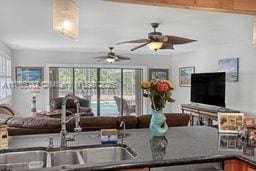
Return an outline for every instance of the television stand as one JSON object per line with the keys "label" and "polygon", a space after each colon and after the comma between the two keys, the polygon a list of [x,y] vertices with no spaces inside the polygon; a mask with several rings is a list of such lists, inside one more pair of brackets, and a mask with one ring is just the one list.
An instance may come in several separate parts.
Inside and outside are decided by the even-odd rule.
{"label": "television stand", "polygon": [[[240,113],[240,111],[230,109],[222,107],[221,108],[219,107],[206,106],[198,104],[182,104],[181,107],[182,113],[186,113],[190,115],[190,125],[194,127],[195,123],[200,123],[196,125],[202,125],[202,122],[204,123],[203,125],[208,125],[212,126],[213,125],[213,121],[218,121],[218,113],[221,112],[236,113]],[[195,122],[195,119],[197,119],[197,122]]]}

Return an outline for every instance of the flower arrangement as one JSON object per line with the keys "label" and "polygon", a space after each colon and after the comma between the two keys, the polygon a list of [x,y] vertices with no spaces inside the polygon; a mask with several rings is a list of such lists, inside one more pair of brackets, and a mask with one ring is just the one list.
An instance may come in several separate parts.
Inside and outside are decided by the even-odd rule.
{"label": "flower arrangement", "polygon": [[174,91],[175,86],[171,81],[167,80],[166,80],[155,79],[148,82],[142,82],[140,86],[143,91],[143,96],[151,99],[151,105],[152,109],[158,111],[162,110],[165,106],[167,102],[174,102],[175,100],[171,98],[172,94],[173,89]]}

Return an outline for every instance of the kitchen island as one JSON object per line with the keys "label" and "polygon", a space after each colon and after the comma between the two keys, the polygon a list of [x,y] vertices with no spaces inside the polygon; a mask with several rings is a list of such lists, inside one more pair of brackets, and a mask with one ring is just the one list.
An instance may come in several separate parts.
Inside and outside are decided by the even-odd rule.
{"label": "kitchen island", "polygon": [[[82,165],[74,165],[61,168],[64,170],[117,170],[137,168],[151,168],[173,166],[180,165],[204,163],[216,162],[233,161],[237,160],[242,161],[252,167],[256,166],[256,157],[251,153],[244,154],[243,148],[246,148],[244,144],[240,148],[240,145],[230,141],[225,148],[225,140],[224,142],[224,146],[218,141],[220,136],[217,129],[209,127],[204,126],[200,127],[173,127],[169,129],[165,137],[157,138],[152,139],[150,133],[149,129],[136,129],[127,130],[128,135],[125,139],[125,143],[130,149],[136,153],[135,157],[129,160],[117,161],[112,161],[100,163],[94,162],[86,162]],[[60,146],[60,138],[59,134],[42,134],[40,135],[12,136],[9,140],[9,149],[0,151],[2,153],[13,151],[19,151],[25,148],[30,148],[30,150],[42,150],[47,148],[50,136],[53,136],[54,144],[55,148]],[[89,145],[97,146],[101,143],[99,135],[99,132],[82,132],[77,135],[75,142],[69,142],[69,147],[74,146],[91,146]],[[59,170],[59,168],[44,168],[41,170]]]}

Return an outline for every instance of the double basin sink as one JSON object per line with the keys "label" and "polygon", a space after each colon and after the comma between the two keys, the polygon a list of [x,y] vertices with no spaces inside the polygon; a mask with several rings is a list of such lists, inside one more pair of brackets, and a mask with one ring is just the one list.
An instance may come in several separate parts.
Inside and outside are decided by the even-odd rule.
{"label": "double basin sink", "polygon": [[51,150],[44,149],[25,151],[8,152],[0,154],[0,170],[25,170],[32,169],[47,168],[60,167],[63,169],[70,166],[79,165],[83,165],[101,163],[118,162],[120,161],[131,160],[136,157],[136,153],[131,149],[127,146],[123,144],[119,144],[117,145],[98,145],[82,147],[77,147],[69,148],[65,150],[57,149],[49,149]]}

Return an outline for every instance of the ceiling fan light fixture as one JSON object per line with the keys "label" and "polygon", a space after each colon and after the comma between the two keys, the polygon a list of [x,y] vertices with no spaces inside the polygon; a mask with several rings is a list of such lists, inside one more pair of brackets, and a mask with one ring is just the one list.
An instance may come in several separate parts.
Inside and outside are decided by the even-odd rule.
{"label": "ceiling fan light fixture", "polygon": [[106,62],[113,63],[117,60],[114,58],[107,58],[106,60],[108,61]]}
{"label": "ceiling fan light fixture", "polygon": [[74,1],[70,0],[54,0],[53,3],[53,30],[63,36],[76,40],[79,38],[79,6]]}
{"label": "ceiling fan light fixture", "polygon": [[148,45],[151,50],[156,51],[160,49],[163,45],[163,42],[152,42]]}

